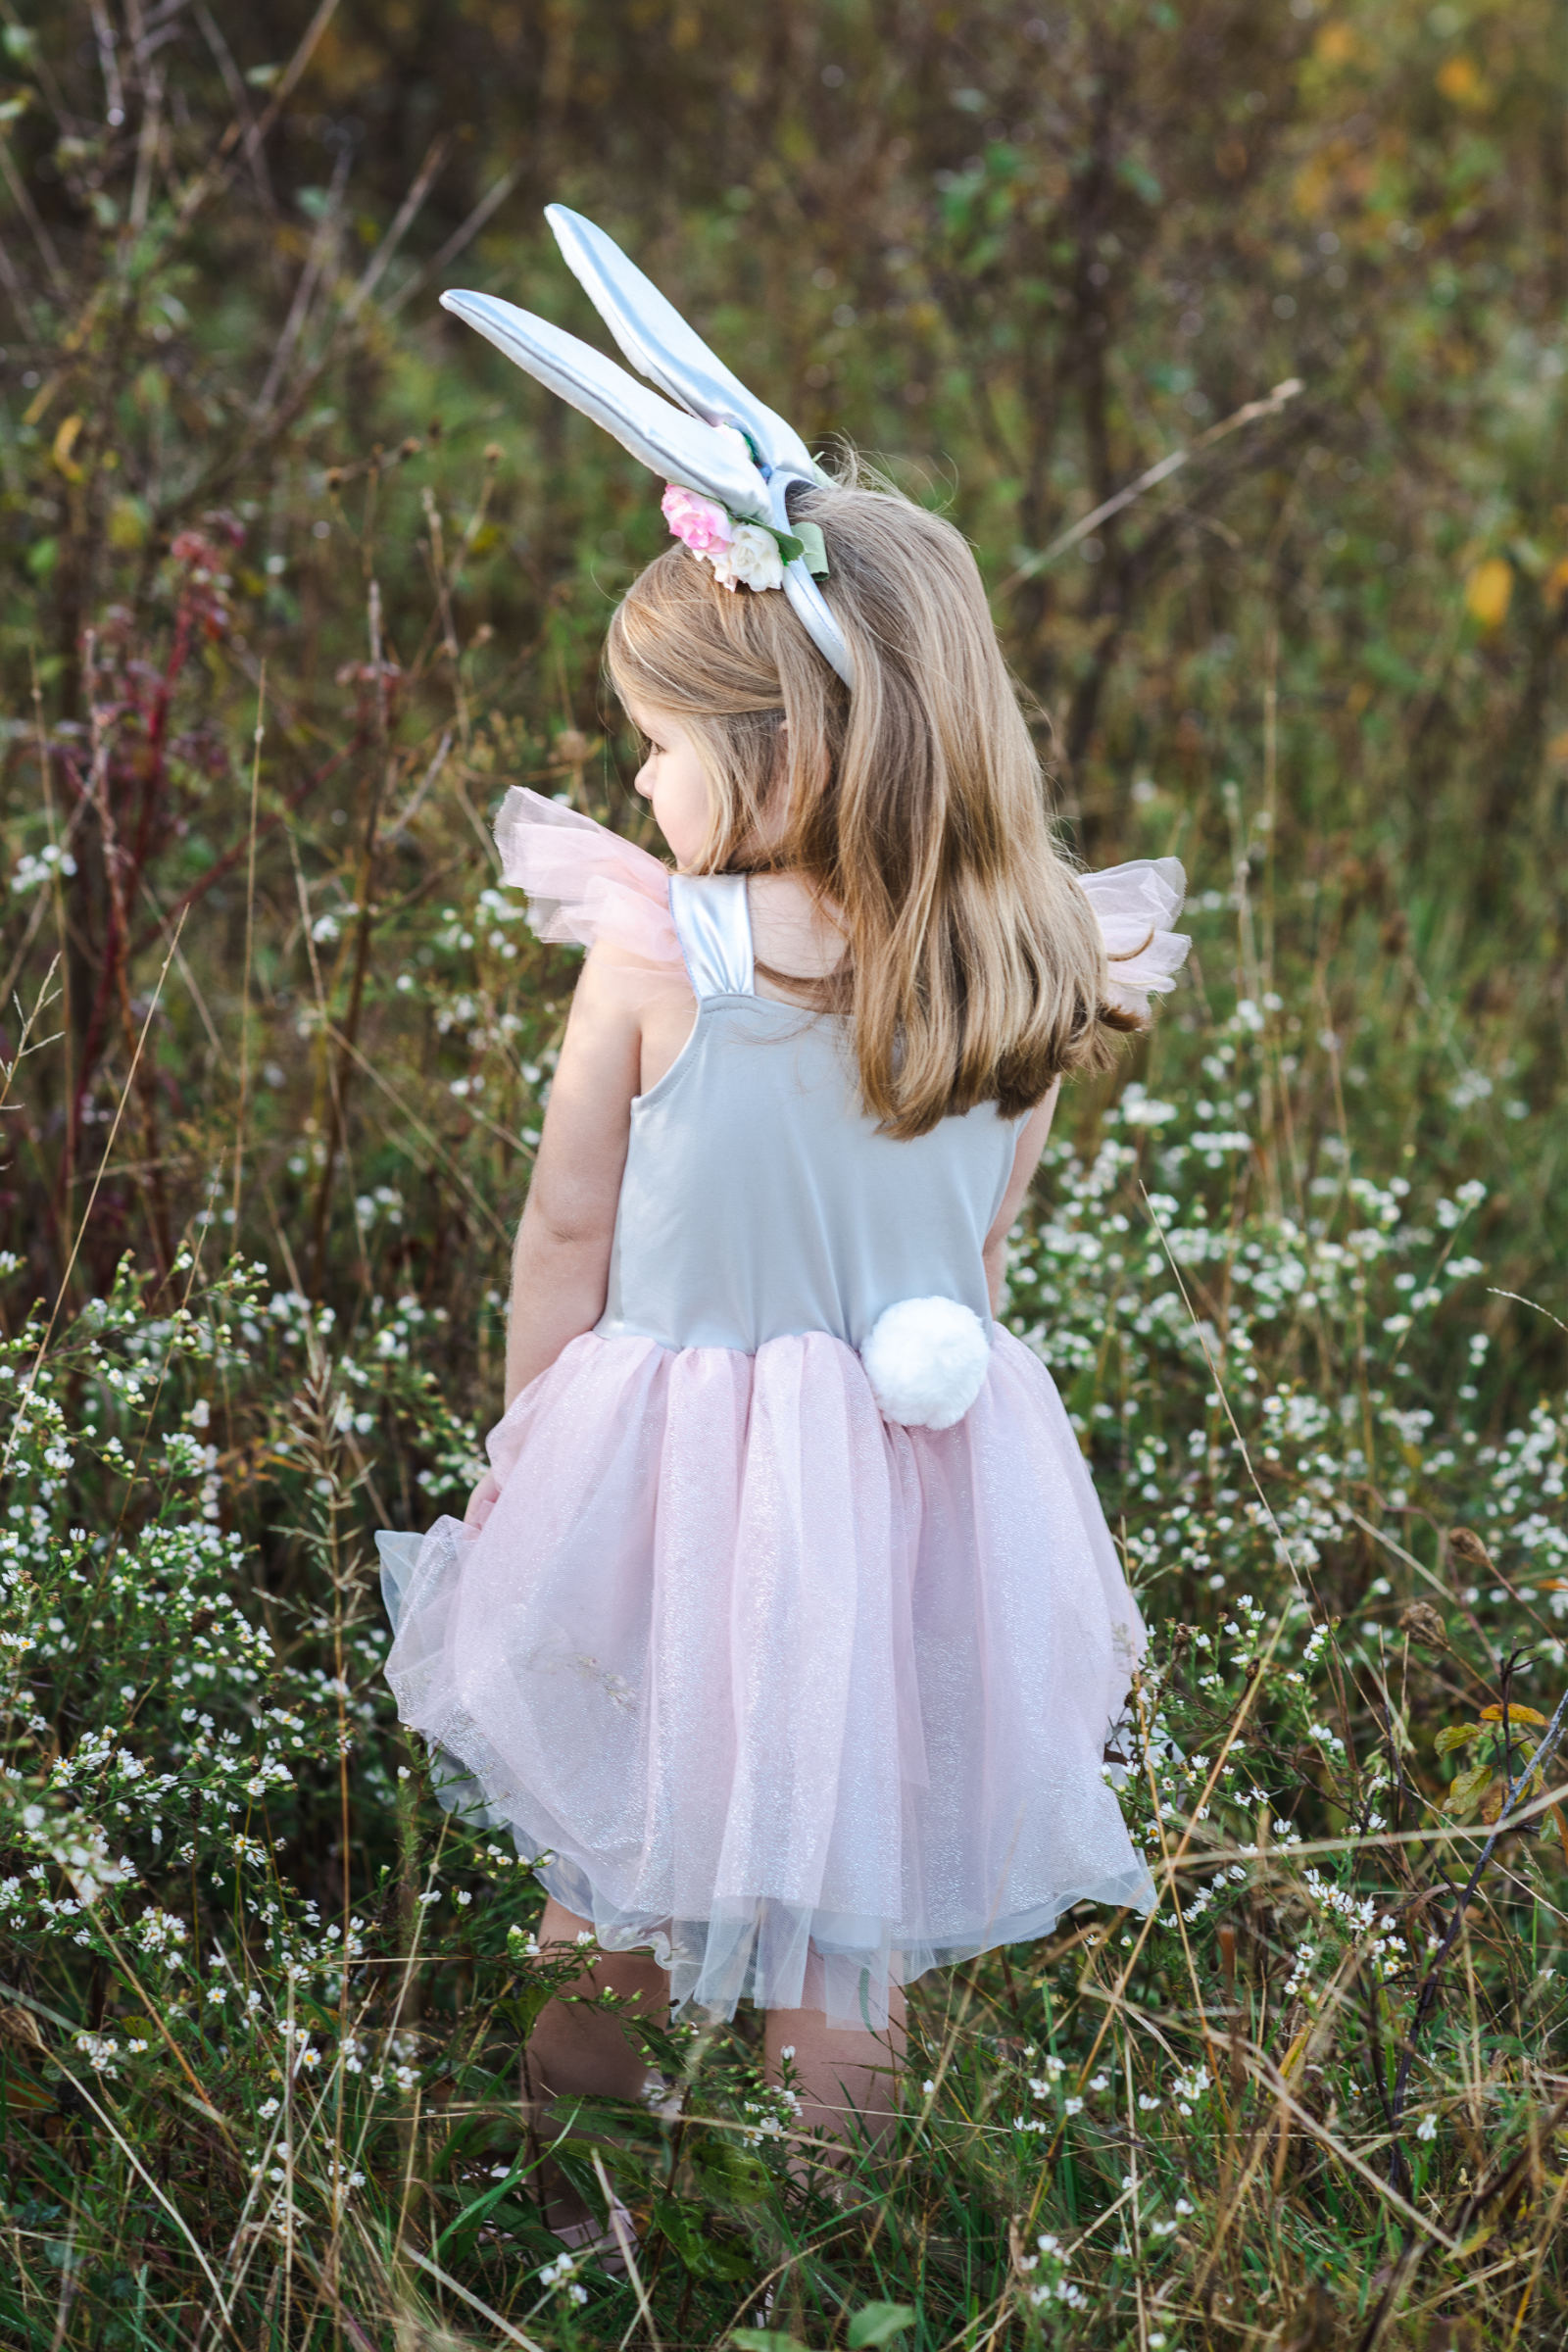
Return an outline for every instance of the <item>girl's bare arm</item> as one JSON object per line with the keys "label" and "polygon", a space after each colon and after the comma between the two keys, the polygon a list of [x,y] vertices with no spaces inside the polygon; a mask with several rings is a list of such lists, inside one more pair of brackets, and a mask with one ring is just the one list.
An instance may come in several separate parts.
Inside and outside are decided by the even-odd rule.
{"label": "girl's bare arm", "polygon": [[531,1183],[514,1251],[505,1395],[509,1406],[520,1391],[553,1363],[569,1341],[593,1328],[605,1306],[617,1201],[628,1143],[631,1104],[641,1082],[641,1020],[635,1007],[612,980],[612,953],[599,948],[587,958],[576,990],[550,1096]]}
{"label": "girl's bare arm", "polygon": [[1037,1167],[1049,1134],[1060,1087],[1059,1079],[1020,1130],[1007,1190],[984,1247],[984,1258],[993,1312],[997,1309],[1005,1276],[1007,1237]]}

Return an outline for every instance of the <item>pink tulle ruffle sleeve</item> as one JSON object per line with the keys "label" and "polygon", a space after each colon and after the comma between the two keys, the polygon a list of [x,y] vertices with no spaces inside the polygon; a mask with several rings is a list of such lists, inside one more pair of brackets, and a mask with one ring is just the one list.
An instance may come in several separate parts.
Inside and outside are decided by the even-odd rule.
{"label": "pink tulle ruffle sleeve", "polygon": [[633,958],[650,980],[687,985],[681,951],[669,906],[668,871],[656,858],[586,816],[522,787],[508,792],[494,827],[505,883],[528,892],[530,924],[541,941],[609,946]]}
{"label": "pink tulle ruffle sleeve", "polygon": [[1109,960],[1109,1001],[1118,1010],[1146,1022],[1152,1017],[1151,995],[1170,991],[1190,950],[1190,938],[1169,928],[1182,909],[1186,886],[1184,868],[1176,858],[1135,860],[1077,878],[1099,921]]}

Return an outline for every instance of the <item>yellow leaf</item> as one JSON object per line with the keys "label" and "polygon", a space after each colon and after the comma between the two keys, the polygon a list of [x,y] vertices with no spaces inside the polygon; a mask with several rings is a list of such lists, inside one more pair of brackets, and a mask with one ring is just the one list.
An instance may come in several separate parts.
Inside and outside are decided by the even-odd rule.
{"label": "yellow leaf", "polygon": [[74,463],[72,453],[81,430],[83,419],[79,414],[74,414],[63,420],[54,438],[51,453],[53,463],[67,478],[77,481],[83,479],[82,468]]}
{"label": "yellow leaf", "polygon": [[46,380],[39,389],[24,414],[23,422],[26,425],[34,425],[39,422],[59,388],[63,376],[57,373]]}
{"label": "yellow leaf", "polygon": [[122,497],[113,502],[108,520],[108,537],[111,546],[121,552],[128,552],[141,546],[147,537],[147,516],[141,501],[130,497]]}
{"label": "yellow leaf", "polygon": [[1543,595],[1548,609],[1555,609],[1568,591],[1568,557],[1558,561],[1547,573],[1543,583]]}
{"label": "yellow leaf", "polygon": [[[1544,1726],[1548,1719],[1532,1708],[1511,1702],[1507,1710],[1508,1719],[1511,1725],[1520,1723]],[[1504,1708],[1499,1704],[1493,1704],[1481,1709],[1481,1722],[1502,1722]]]}
{"label": "yellow leaf", "polygon": [[1470,573],[1465,586],[1466,610],[1482,628],[1490,632],[1499,627],[1506,616],[1511,599],[1513,580],[1512,566],[1503,558],[1491,558],[1481,564]]}
{"label": "yellow leaf", "polygon": [[[1551,740],[1547,748],[1549,757],[1555,761],[1568,762],[1568,730],[1564,730]],[[1562,1579],[1557,1581],[1553,1589],[1560,1589]]]}
{"label": "yellow leaf", "polygon": [[1557,1830],[1565,1863],[1568,1864],[1568,1821],[1560,1805],[1554,1804],[1547,1810]]}
{"label": "yellow leaf", "polygon": [[1292,2082],[1300,2072],[1312,2029],[1309,2023],[1297,2034],[1280,2064],[1280,2073],[1285,2082]]}
{"label": "yellow leaf", "polygon": [[1340,66],[1349,63],[1356,54],[1357,42],[1353,29],[1346,23],[1332,22],[1323,25],[1318,32],[1314,44],[1315,55],[1323,63],[1330,66]]}
{"label": "yellow leaf", "polygon": [[1448,1808],[1456,1814],[1466,1813],[1474,1808],[1494,1777],[1492,1765],[1490,1761],[1469,1768],[1456,1777],[1447,1793]]}
{"label": "yellow leaf", "polygon": [[1442,94],[1456,104],[1480,109],[1490,103],[1491,94],[1475,63],[1467,56],[1457,55],[1446,60],[1436,75],[1436,86]]}

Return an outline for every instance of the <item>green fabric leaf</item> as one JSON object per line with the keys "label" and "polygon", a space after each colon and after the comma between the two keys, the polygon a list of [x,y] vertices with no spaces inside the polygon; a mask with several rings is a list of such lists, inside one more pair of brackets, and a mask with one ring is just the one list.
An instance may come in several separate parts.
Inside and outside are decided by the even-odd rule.
{"label": "green fabric leaf", "polygon": [[822,531],[819,526],[809,522],[803,522],[798,525],[794,536],[811,574],[818,577],[827,575],[830,568]]}

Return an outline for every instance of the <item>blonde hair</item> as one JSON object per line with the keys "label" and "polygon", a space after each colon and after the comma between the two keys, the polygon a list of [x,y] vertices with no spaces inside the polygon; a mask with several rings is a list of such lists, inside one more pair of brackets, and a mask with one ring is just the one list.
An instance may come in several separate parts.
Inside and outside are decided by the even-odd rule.
{"label": "blonde hair", "polygon": [[890,1135],[911,1139],[988,1100],[1013,1117],[1038,1104],[1058,1075],[1107,1065],[1114,1030],[1132,1025],[1107,1004],[1107,962],[1097,921],[1048,825],[1040,766],[1007,672],[970,548],[953,524],[853,471],[849,480],[792,497],[792,516],[820,526],[831,563],[822,589],[855,658],[853,696],[816,650],[782,593],[723,589],[708,564],[676,545],[646,567],[612,616],[607,662],[619,697],[676,717],[695,745],[713,794],[712,825],[698,870],[796,870],[835,911],[848,940],[845,959],[812,1001],[850,1016],[864,1105]]}

